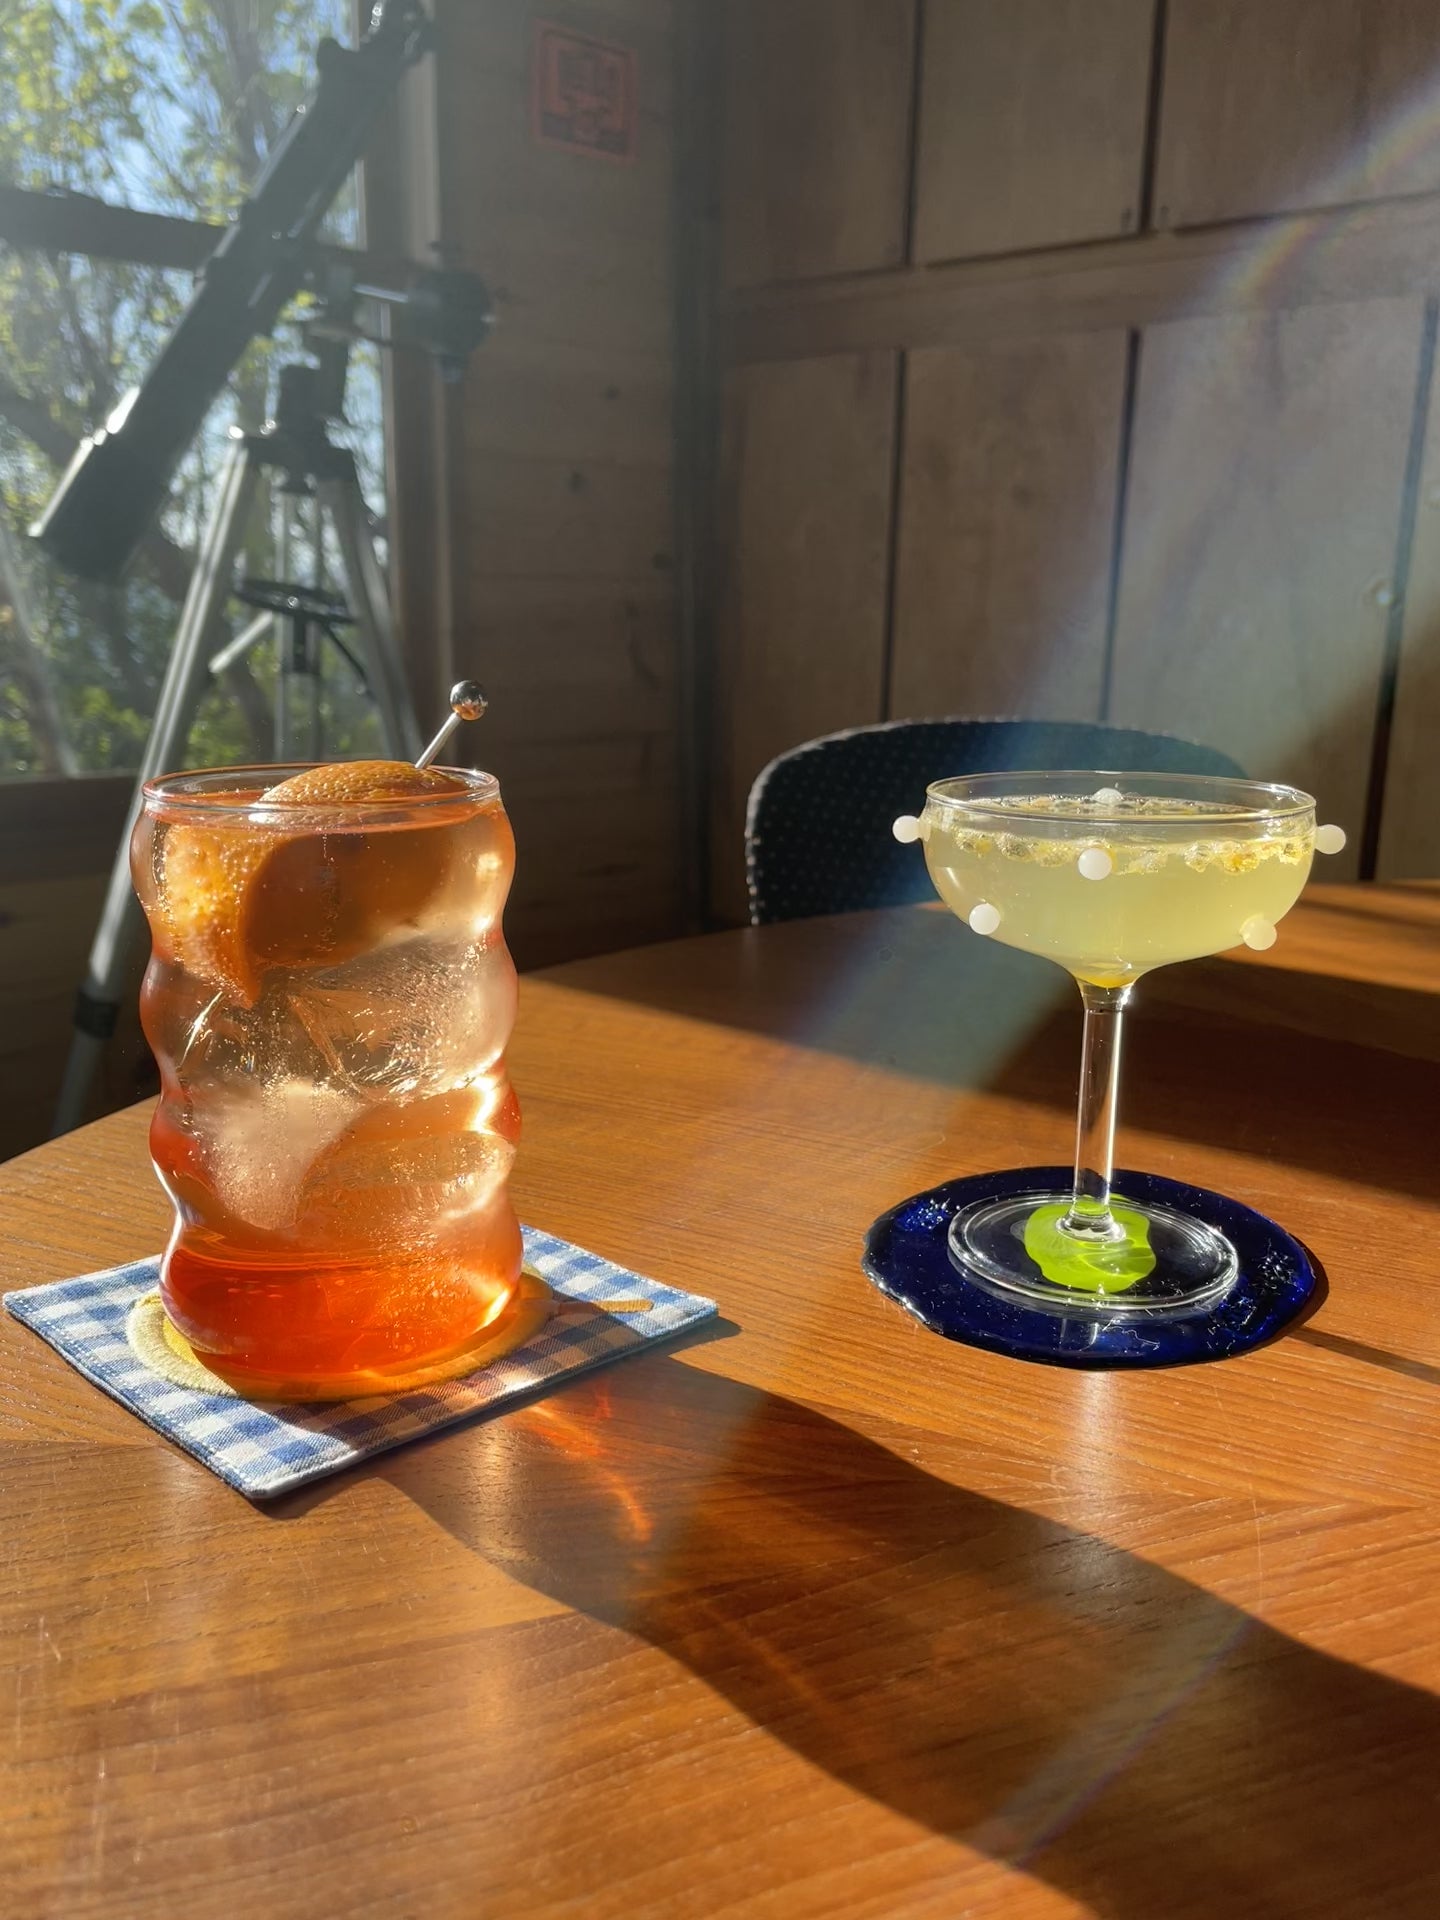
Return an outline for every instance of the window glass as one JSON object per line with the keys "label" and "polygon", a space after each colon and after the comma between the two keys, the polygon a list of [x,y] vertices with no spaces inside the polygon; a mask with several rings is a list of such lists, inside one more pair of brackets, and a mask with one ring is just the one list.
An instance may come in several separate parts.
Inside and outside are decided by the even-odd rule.
{"label": "window glass", "polygon": [[[63,574],[26,535],[78,442],[146,372],[189,301],[189,274],[111,261],[0,248],[0,778],[130,769],[138,763],[232,423],[257,428],[267,416],[279,365],[306,352],[293,322],[249,348],[178,471],[169,504],[122,585],[102,588]],[[8,77],[0,112],[0,183],[29,188],[66,188],[147,210],[214,222],[231,217],[313,78],[315,45],[325,33],[350,41],[348,0],[25,0],[0,14],[0,71]],[[186,758],[191,766],[272,756],[275,647],[269,634],[215,680],[196,720]],[[313,505],[265,485],[245,541],[244,571],[267,578],[281,571],[306,583],[333,577],[333,554],[315,551]],[[327,643],[320,648],[322,747],[327,754],[372,751],[378,738],[370,706],[346,654]],[[369,508],[383,510],[379,370],[370,347],[354,352],[341,437],[355,448]],[[348,243],[358,232],[353,181],[337,203],[325,237]],[[231,631],[241,632],[253,616],[233,605]]]}

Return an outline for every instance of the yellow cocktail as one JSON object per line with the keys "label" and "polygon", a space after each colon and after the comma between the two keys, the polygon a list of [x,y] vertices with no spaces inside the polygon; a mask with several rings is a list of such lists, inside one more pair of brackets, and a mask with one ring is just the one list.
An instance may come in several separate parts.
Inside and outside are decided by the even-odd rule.
{"label": "yellow cocktail", "polygon": [[1310,869],[1315,831],[1313,808],[1267,822],[1263,831],[1241,831],[1221,802],[1105,790],[1078,797],[1025,793],[1023,778],[1011,777],[1012,793],[996,798],[993,817],[977,823],[972,812],[934,792],[924,820],[925,855],[931,876],[944,903],[978,932],[1054,960],[1083,981],[1106,987],[1121,987],[1154,967],[1215,953],[1244,943],[1268,946],[1277,923],[1297,900]]}

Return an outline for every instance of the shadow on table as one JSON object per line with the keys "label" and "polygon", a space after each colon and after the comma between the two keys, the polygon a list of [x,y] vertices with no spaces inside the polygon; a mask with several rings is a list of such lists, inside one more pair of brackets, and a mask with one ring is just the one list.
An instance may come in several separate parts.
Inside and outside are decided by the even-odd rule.
{"label": "shadow on table", "polygon": [[1291,1325],[1282,1337],[1292,1337],[1303,1343],[1326,1350],[1431,1386],[1440,1386],[1440,1367],[1420,1360],[1317,1328]]}
{"label": "shadow on table", "polygon": [[[576,988],[848,1058],[957,1090],[983,1090],[1057,1112],[1057,1146],[1067,1142],[1078,1080],[1081,1014],[1074,983],[1047,961],[970,936],[942,911],[915,909],[789,923],[722,940],[686,944],[683,969],[666,945],[587,961],[577,971]],[[1217,1113],[1223,1115],[1226,1148],[1432,1200],[1434,1194],[1433,1133],[1440,1128],[1440,994],[1236,963],[1222,958],[1159,971],[1141,984],[1127,1031],[1120,1127],[1217,1145]]]}
{"label": "shadow on table", "polygon": [[[1424,1692],[1307,1648],[1191,1584],[1103,1541],[953,1486],[823,1415],[665,1357],[640,1359],[479,1430],[472,1445],[413,1447],[373,1468],[473,1552],[581,1613],[639,1636],[704,1679],[751,1721],[854,1790],[1043,1879],[1120,1920],[1179,1914],[1289,1920],[1304,1913],[1367,1920],[1440,1911],[1440,1866],[1433,1839],[1435,1753],[1440,1752],[1440,1702]],[[575,1716],[608,1712],[604,1674],[567,1668],[567,1700]],[[554,1708],[536,1699],[537,1726]]]}

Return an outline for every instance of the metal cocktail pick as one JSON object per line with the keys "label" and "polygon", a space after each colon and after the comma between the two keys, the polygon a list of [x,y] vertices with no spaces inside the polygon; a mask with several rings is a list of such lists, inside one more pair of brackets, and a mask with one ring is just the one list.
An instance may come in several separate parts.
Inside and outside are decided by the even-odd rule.
{"label": "metal cocktail pick", "polygon": [[441,748],[462,721],[474,721],[482,717],[487,709],[487,701],[480,684],[471,680],[462,680],[453,685],[450,694],[451,711],[433,738],[416,760],[415,765],[422,769],[430,765]]}

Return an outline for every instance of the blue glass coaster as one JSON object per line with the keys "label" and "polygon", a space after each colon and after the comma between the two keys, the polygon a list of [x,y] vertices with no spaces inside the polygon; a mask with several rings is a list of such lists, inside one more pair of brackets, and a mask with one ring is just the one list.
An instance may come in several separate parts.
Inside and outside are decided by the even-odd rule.
{"label": "blue glass coaster", "polygon": [[1201,1220],[1228,1237],[1238,1254],[1239,1276],[1224,1298],[1191,1318],[1166,1320],[1119,1314],[1101,1320],[1026,1308],[973,1283],[952,1261],[946,1237],[956,1213],[978,1202],[1040,1190],[1068,1190],[1073,1170],[1045,1166],[957,1179],[908,1198],[876,1220],[868,1232],[862,1267],[873,1283],[931,1329],[957,1341],[1013,1357],[1061,1365],[1147,1367],[1199,1362],[1241,1354],[1267,1341],[1300,1311],[1314,1292],[1317,1276],[1302,1246],[1287,1232],[1265,1216],[1218,1193],[1164,1177],[1129,1171],[1116,1172],[1112,1188],[1117,1198],[1165,1206]]}

